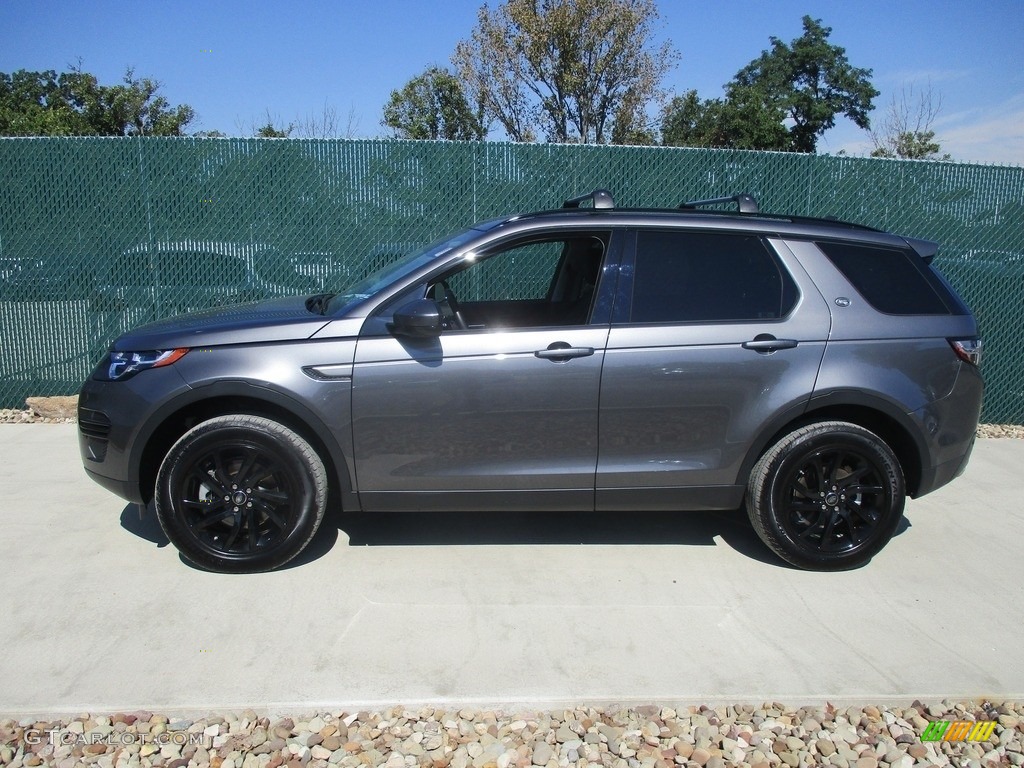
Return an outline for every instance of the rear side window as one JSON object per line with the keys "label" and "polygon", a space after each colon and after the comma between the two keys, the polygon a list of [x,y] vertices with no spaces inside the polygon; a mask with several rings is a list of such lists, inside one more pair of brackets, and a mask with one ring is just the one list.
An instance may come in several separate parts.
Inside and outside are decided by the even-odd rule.
{"label": "rear side window", "polygon": [[939,277],[931,272],[931,267],[910,250],[831,242],[820,242],[816,244],[871,306],[883,313],[897,315],[930,315],[955,313],[958,304],[949,294]]}
{"label": "rear side window", "polygon": [[782,318],[791,310],[797,300],[797,289],[791,277],[779,264],[759,237],[745,234],[642,230],[637,235],[630,319],[631,323],[662,323],[750,321]]}

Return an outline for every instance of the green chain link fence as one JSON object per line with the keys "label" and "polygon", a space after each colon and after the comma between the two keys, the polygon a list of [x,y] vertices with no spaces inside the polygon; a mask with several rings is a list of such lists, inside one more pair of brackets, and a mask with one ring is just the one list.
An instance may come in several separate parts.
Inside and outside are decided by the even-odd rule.
{"label": "green chain link fence", "polygon": [[599,187],[611,189],[619,206],[672,207],[682,201],[749,192],[766,211],[839,218],[942,243],[936,263],[976,312],[985,338],[986,421],[1024,423],[1024,354],[1018,342],[1024,329],[1024,172],[1022,168],[698,149],[382,141],[161,138],[42,138],[0,140],[0,407],[21,407],[26,396],[74,393],[114,336],[136,324],[185,310],[270,296],[332,289],[369,272],[390,259],[481,219],[560,205],[562,199]]}

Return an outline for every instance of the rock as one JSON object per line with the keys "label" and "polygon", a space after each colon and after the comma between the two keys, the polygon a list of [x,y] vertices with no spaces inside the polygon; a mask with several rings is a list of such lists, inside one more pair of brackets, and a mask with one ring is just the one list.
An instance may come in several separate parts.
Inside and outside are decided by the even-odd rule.
{"label": "rock", "polygon": [[690,760],[701,766],[705,766],[712,756],[709,751],[703,748],[698,748],[694,750],[690,756]]}
{"label": "rock", "polygon": [[536,766],[545,766],[552,757],[553,752],[550,746],[546,742],[540,741],[535,743],[533,750],[532,760],[532,764]]}
{"label": "rock", "polygon": [[28,397],[25,402],[28,409],[34,415],[41,418],[60,420],[76,419],[77,413],[78,395],[71,396],[41,397]]}
{"label": "rock", "polygon": [[908,747],[907,753],[912,757],[916,759],[922,759],[928,756],[928,749],[924,744],[918,743]]}
{"label": "rock", "polygon": [[818,753],[825,757],[828,757],[836,753],[836,747],[831,740],[824,738],[818,738],[815,743]]}
{"label": "rock", "polygon": [[[441,747],[444,742],[444,738],[440,733],[436,733],[425,738],[422,743],[424,748],[428,751],[432,751]],[[326,746],[326,739],[325,744]]]}

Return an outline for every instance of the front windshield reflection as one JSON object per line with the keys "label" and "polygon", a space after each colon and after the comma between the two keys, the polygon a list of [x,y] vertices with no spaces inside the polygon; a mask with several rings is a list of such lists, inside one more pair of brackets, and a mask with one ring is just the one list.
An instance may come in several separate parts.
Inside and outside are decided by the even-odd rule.
{"label": "front windshield reflection", "polygon": [[325,314],[339,314],[351,306],[372,296],[388,286],[406,277],[451,250],[457,248],[480,234],[482,230],[470,229],[442,239],[424,248],[406,255],[382,267],[351,285],[342,289],[337,295],[333,296],[327,305]]}

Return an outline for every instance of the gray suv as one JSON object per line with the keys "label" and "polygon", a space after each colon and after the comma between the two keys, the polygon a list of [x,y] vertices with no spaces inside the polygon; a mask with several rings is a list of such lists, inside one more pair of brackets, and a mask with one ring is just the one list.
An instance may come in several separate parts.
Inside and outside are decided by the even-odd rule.
{"label": "gray suv", "polygon": [[294,558],[314,536],[330,499],[344,511],[517,510],[621,511],[746,509],[757,535],[780,557],[801,568],[834,570],[862,566],[888,542],[901,520],[906,496],[921,497],[960,475],[971,453],[982,397],[977,324],[967,307],[931,265],[937,244],[837,221],[763,214],[749,195],[688,203],[669,210],[620,209],[603,189],[553,210],[486,221],[392,263],[338,293],[289,298],[190,314],[144,326],[117,339],[80,392],[80,448],[86,470],[97,482],[132,502],[154,501],[165,534],[189,561],[211,570],[235,572],[270,570]]}

